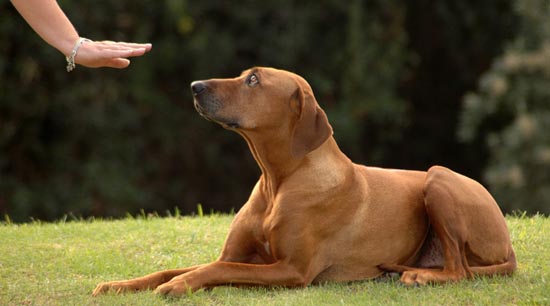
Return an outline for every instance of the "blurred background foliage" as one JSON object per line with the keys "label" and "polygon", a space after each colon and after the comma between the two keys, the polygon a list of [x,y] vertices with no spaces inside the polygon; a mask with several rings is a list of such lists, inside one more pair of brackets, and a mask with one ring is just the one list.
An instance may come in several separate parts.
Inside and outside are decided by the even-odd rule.
{"label": "blurred background foliage", "polygon": [[495,59],[490,69],[480,77],[478,91],[469,93],[465,96],[459,135],[464,141],[475,141],[481,139],[487,146],[489,155],[488,162],[481,176],[503,208],[507,210],[524,210],[550,212],[550,2],[546,0],[530,0],[515,2],[515,10],[521,17],[517,25],[518,32],[515,38],[507,44],[504,54]]}
{"label": "blurred background foliage", "polygon": [[129,213],[175,210],[190,214],[200,202],[205,210],[227,211],[240,209],[260,173],[244,141],[239,136],[202,119],[193,109],[189,82],[214,77],[233,77],[251,66],[270,66],[294,71],[309,80],[321,105],[327,112],[342,150],[357,162],[378,166],[424,170],[433,164],[443,164],[486,183],[506,211],[550,212],[549,139],[544,127],[550,126],[548,107],[549,86],[548,49],[548,2],[543,0],[440,1],[362,0],[249,1],[123,0],[118,1],[62,0],[58,1],[82,36],[97,40],[105,39],[153,43],[153,50],[144,57],[134,59],[127,70],[77,68],[73,73],[64,72],[65,58],[41,40],[25,23],[8,1],[0,5],[0,212],[20,222],[35,218],[50,220],[69,214],[80,216],[120,216]]}

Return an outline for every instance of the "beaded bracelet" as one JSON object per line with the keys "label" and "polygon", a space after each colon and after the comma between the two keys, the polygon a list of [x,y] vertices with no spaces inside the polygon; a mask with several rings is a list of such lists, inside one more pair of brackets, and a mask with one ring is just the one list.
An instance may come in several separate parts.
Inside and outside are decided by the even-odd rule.
{"label": "beaded bracelet", "polygon": [[76,66],[75,61],[75,57],[79,49],[84,42],[90,41],[92,40],[85,38],[81,37],[75,42],[74,46],[70,55],[66,57],[67,65],[66,70],[67,68],[67,72],[70,72],[75,69]]}

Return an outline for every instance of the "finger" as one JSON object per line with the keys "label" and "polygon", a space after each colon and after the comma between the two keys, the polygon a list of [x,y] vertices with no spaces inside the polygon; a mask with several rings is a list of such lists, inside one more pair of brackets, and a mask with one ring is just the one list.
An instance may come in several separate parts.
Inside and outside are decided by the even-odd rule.
{"label": "finger", "polygon": [[139,56],[143,55],[146,51],[143,47],[138,49],[108,49],[100,50],[101,54],[101,57],[106,59],[115,58],[123,58]]}
{"label": "finger", "polygon": [[[129,50],[126,51],[130,52],[128,56],[126,57],[131,57],[140,56],[146,53],[147,51],[147,49],[143,48],[138,48]],[[123,55],[122,57],[124,57]]]}
{"label": "finger", "polygon": [[98,46],[107,47],[105,48],[114,49],[144,49],[149,52],[152,48],[152,44],[148,43],[136,43],[120,42],[106,41],[103,41],[99,42],[93,42],[98,44]]}
{"label": "finger", "polygon": [[120,69],[127,68],[130,64],[130,60],[129,60],[125,58],[114,58],[116,59],[111,59],[106,65],[106,67],[108,67]]}
{"label": "finger", "polygon": [[148,51],[144,48],[118,48],[114,49],[104,49],[102,52],[104,53],[105,57],[127,57],[140,56],[146,53]]}
{"label": "finger", "polygon": [[127,46],[134,49],[139,49],[144,48],[146,52],[150,51],[152,48],[152,44],[150,43],[142,43],[144,44],[138,43],[123,43],[123,46]]}

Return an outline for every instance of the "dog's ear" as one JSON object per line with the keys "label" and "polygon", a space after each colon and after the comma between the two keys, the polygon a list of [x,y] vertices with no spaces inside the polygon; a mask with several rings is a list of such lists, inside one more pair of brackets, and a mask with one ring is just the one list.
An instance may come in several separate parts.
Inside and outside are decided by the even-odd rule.
{"label": "dog's ear", "polygon": [[332,135],[332,128],[325,113],[318,105],[313,94],[309,91],[305,91],[301,88],[298,88],[294,96],[296,103],[297,101],[298,118],[295,124],[292,135],[291,144],[292,153],[294,157],[302,157],[319,147],[322,144]]}

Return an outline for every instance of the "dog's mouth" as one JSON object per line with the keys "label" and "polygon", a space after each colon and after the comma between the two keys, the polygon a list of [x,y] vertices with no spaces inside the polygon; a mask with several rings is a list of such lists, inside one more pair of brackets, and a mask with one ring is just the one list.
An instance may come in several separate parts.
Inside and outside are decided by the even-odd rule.
{"label": "dog's mouth", "polygon": [[[194,102],[194,106],[197,111],[199,114],[201,116],[207,120],[213,122],[220,124],[223,127],[227,129],[236,129],[240,127],[239,123],[235,120],[228,120],[216,117],[212,115],[214,107],[217,110],[219,107],[217,104],[215,107],[209,106],[211,107],[203,107],[199,102],[197,98],[197,96],[195,96]],[[210,105],[212,104],[207,104]]]}
{"label": "dog's mouth", "polygon": [[239,123],[235,122],[229,122],[227,123],[221,123],[224,128],[229,129],[236,129],[240,128],[240,127]]}
{"label": "dog's mouth", "polygon": [[207,114],[206,112],[198,102],[196,98],[194,100],[194,106],[196,110],[199,114],[200,115],[204,118],[209,121],[213,121]]}

